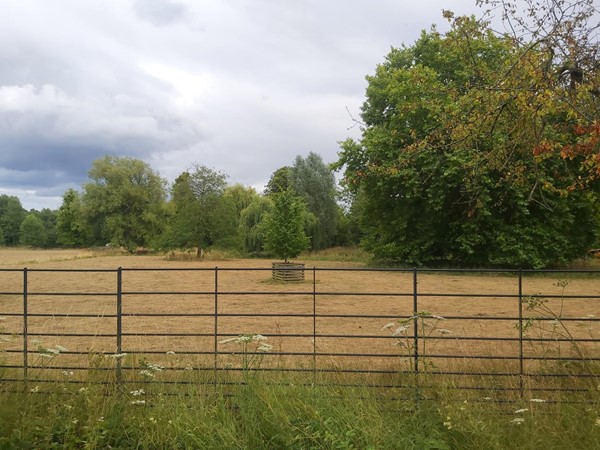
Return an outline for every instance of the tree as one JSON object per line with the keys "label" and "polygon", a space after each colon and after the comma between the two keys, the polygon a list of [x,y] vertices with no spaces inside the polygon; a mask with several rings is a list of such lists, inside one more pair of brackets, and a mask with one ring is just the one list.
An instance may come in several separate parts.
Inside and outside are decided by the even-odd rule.
{"label": "tree", "polygon": [[229,186],[224,190],[223,195],[227,198],[231,200],[235,206],[236,210],[236,216],[239,221],[242,211],[250,205],[253,201],[259,197],[259,195],[254,188],[250,187],[246,187],[239,183],[232,186]]}
{"label": "tree", "polygon": [[290,259],[297,257],[300,253],[308,248],[310,242],[304,231],[304,225],[303,221],[305,207],[300,199],[293,194],[290,189],[272,196],[273,202],[273,209],[265,219],[265,250],[270,253],[282,259],[286,262]]}
{"label": "tree", "polygon": [[165,213],[165,181],[144,162],[136,159],[106,156],[93,162],[89,175],[92,181],[84,184],[83,209],[87,224],[92,231],[95,243],[102,243],[108,241],[117,246],[123,246],[131,251],[140,246],[147,246],[152,239],[162,231]]}
{"label": "tree", "polygon": [[281,193],[289,190],[291,186],[291,172],[292,168],[288,166],[284,166],[274,171],[268,183],[265,188],[265,195],[271,195]]}
{"label": "tree", "polygon": [[[542,267],[568,261],[584,254],[591,243],[598,225],[594,202],[598,189],[588,176],[585,183],[578,182],[586,161],[565,155],[564,151],[577,141],[570,122],[569,88],[555,84],[551,90],[536,73],[549,61],[545,52],[530,48],[525,53],[518,41],[505,36],[496,36],[485,24],[466,17],[455,18],[445,13],[452,21],[452,29],[443,36],[435,30],[424,32],[414,45],[392,50],[373,76],[368,77],[367,97],[362,109],[363,133],[361,142],[344,141],[336,167],[344,169],[345,185],[361,196],[363,243],[378,259],[411,264],[435,264],[504,265]],[[579,104],[586,111],[593,110],[593,100],[585,93],[586,102]]]}
{"label": "tree", "polygon": [[73,189],[68,189],[63,195],[63,201],[58,211],[56,220],[57,238],[57,242],[61,245],[69,247],[81,247],[91,243],[90,238],[90,231],[86,226],[81,195]]}
{"label": "tree", "polygon": [[253,254],[261,253],[265,245],[265,231],[264,220],[273,209],[273,202],[271,197],[256,196],[252,201],[240,214],[239,227],[240,233],[242,237],[244,251]]}
{"label": "tree", "polygon": [[317,221],[311,241],[313,250],[329,247],[334,243],[338,213],[338,206],[335,200],[336,192],[336,184],[334,175],[331,169],[324,164],[320,155],[311,151],[305,159],[298,155],[290,171],[290,184],[296,194],[303,199],[309,211],[314,214]]}
{"label": "tree", "polygon": [[35,247],[43,247],[46,243],[46,231],[42,220],[32,213],[29,213],[20,225],[20,244]]}
{"label": "tree", "polygon": [[4,239],[3,241],[4,245],[11,246],[18,245],[20,240],[19,238],[20,226],[27,214],[26,210],[22,206],[19,197],[2,194],[0,197],[0,226]]}
{"label": "tree", "polygon": [[214,245],[222,245],[228,247],[238,245],[237,224],[237,209],[233,198],[224,196],[227,176],[205,166],[195,165],[192,171],[182,173],[176,180],[172,189],[172,202],[174,206],[174,213],[161,240],[161,247],[167,249],[197,247],[197,257],[201,257],[205,248]]}

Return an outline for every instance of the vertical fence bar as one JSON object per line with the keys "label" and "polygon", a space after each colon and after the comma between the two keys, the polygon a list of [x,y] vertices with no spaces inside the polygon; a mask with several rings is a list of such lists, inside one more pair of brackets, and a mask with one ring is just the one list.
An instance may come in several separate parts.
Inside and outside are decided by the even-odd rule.
{"label": "vertical fence bar", "polygon": [[28,269],[24,267],[23,272],[23,379],[26,384],[28,380]]}
{"label": "vertical fence bar", "polygon": [[[122,269],[120,266],[117,270],[117,287],[116,310],[117,329],[116,332],[116,354],[121,355],[122,351]],[[119,385],[122,381],[122,358],[119,356],[116,359],[116,381]]]}
{"label": "vertical fence bar", "polygon": [[316,359],[316,317],[317,319],[316,310],[316,267],[313,266],[313,385],[317,386],[316,385],[317,366]]}
{"label": "vertical fence bar", "polygon": [[218,382],[217,374],[218,370],[218,267],[215,267],[214,272],[214,361],[213,372],[215,390],[217,388]]}
{"label": "vertical fence bar", "polygon": [[523,341],[523,301],[522,278],[522,270],[523,269],[519,268],[518,275],[518,300],[519,334],[519,388],[520,396],[523,397],[524,391],[524,364]]}
{"label": "vertical fence bar", "polygon": [[414,372],[417,373],[419,372],[419,354],[418,343],[419,345],[418,336],[418,298],[417,287],[418,283],[417,272],[416,266],[413,270],[413,330],[414,335],[413,340],[413,344]]}

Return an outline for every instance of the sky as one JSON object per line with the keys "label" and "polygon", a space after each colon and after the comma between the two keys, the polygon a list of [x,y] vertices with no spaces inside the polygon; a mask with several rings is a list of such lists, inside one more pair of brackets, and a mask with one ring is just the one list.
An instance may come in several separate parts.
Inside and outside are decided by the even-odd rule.
{"label": "sky", "polygon": [[358,119],[367,83],[364,76],[372,74],[391,48],[415,42],[421,31],[436,23],[441,32],[449,27],[440,12],[448,8],[459,14],[482,15],[474,0],[438,1],[368,0],[0,0],[0,194],[17,195],[26,209],[58,208],[67,188],[81,189],[93,161],[107,155],[142,159],[169,182],[196,163],[227,173],[231,184],[240,183],[262,191],[274,170],[312,152],[319,153],[327,164],[336,160],[340,141],[361,136],[353,118]]}

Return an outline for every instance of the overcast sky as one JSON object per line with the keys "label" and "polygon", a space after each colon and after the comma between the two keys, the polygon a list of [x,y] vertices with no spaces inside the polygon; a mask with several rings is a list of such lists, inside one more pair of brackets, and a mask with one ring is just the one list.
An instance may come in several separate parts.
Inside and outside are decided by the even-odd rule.
{"label": "overcast sky", "polygon": [[80,188],[93,161],[107,154],[140,158],[170,182],[194,162],[227,172],[230,183],[241,183],[262,190],[275,168],[292,164],[295,156],[316,152],[328,163],[336,160],[339,140],[360,135],[347,111],[358,118],[366,86],[365,76],[372,73],[392,47],[415,42],[421,30],[437,23],[441,31],[448,28],[440,13],[444,7],[460,14],[479,13],[474,0],[408,0],[0,0],[0,194],[17,195],[26,209],[57,208],[66,188]]}

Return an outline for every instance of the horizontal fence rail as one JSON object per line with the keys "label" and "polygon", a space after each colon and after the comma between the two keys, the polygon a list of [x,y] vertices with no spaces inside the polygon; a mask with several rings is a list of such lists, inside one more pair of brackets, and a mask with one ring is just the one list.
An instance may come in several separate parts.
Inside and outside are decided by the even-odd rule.
{"label": "horizontal fence rail", "polygon": [[453,389],[465,391],[491,390],[499,392],[530,393],[577,392],[596,387],[600,369],[600,271],[415,269],[335,268],[306,267],[301,281],[289,282],[272,279],[272,267],[169,268],[67,269],[0,269],[0,380],[4,383],[111,383],[222,384],[244,382],[251,374],[285,374],[300,383],[345,385],[400,389],[416,383],[423,388],[441,378]]}

